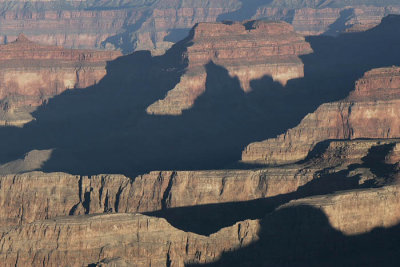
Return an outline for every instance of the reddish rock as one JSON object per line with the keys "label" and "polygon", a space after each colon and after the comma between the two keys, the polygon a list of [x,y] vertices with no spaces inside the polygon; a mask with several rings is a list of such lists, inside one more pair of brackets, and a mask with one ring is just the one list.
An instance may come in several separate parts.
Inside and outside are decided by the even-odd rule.
{"label": "reddish rock", "polygon": [[188,48],[185,56],[188,60],[188,66],[185,74],[178,85],[168,93],[165,98],[149,106],[146,111],[151,114],[178,114],[192,106],[197,97],[205,91],[206,77],[205,65],[211,61],[226,68],[231,76],[237,76],[244,91],[250,91],[250,81],[267,75],[284,84],[291,79],[304,76],[303,64],[298,56],[312,52],[310,45],[305,41],[303,37],[295,33],[291,25],[283,22],[248,21],[244,23],[225,24],[221,23],[200,23],[194,27],[190,36],[192,44]]}
{"label": "reddish rock", "polygon": [[314,146],[321,141],[329,139],[385,138],[396,138],[400,137],[400,78],[400,67],[393,67],[389,68],[382,68],[369,71],[357,82],[355,91],[350,94],[350,96],[342,101],[323,104],[313,113],[307,115],[298,126],[289,130],[276,138],[251,144],[246,147],[242,154],[242,160],[246,162],[259,162],[271,164],[280,164],[298,161],[304,159]]}
{"label": "reddish rock", "polygon": [[25,115],[23,111],[28,107],[34,107],[40,105],[52,96],[59,94],[68,89],[80,88],[84,88],[94,84],[101,80],[106,75],[106,62],[112,60],[121,55],[121,52],[105,51],[83,50],[66,49],[61,47],[44,45],[32,42],[21,34],[16,41],[6,45],[0,45],[0,97],[2,110],[1,119],[1,124],[20,124],[30,120],[29,116]]}

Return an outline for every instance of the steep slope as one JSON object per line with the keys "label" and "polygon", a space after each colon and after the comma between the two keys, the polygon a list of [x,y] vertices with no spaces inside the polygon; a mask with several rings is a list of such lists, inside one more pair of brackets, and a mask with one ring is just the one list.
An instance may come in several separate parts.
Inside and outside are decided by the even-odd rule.
{"label": "steep slope", "polygon": [[249,21],[244,23],[200,23],[193,28],[187,42],[192,43],[187,49],[186,55],[188,66],[185,74],[175,88],[168,92],[165,98],[151,105],[147,109],[148,114],[164,114],[177,115],[192,106],[197,97],[205,91],[207,77],[205,67],[210,61],[226,68],[232,77],[237,77],[243,90],[250,91],[250,81],[267,75],[271,76],[274,80],[284,84],[290,79],[304,77],[303,65],[298,56],[312,52],[310,45],[305,41],[303,37],[295,33],[291,25],[281,22]]}
{"label": "steep slope", "polygon": [[20,125],[32,119],[27,113],[34,107],[38,106],[44,103],[53,96],[59,94],[68,89],[81,88],[85,88],[94,84],[103,78],[106,74],[106,62],[114,59],[122,54],[118,52],[86,50],[77,50],[65,49],[61,47],[44,45],[38,44],[31,41],[21,34],[16,41],[5,45],[0,45],[0,103],[2,110],[0,123],[4,125]]}
{"label": "steep slope", "polygon": [[270,139],[262,142],[253,143],[246,147],[242,154],[243,161],[248,162],[254,162],[272,164],[280,164],[298,161],[304,159],[315,144],[324,140],[331,139],[383,138],[396,138],[400,136],[400,128],[399,123],[400,111],[399,107],[400,99],[400,67],[391,67],[371,70],[364,75],[364,77],[357,82],[355,91],[347,98],[342,101],[324,104],[319,107],[315,112],[306,116],[299,125],[274,139]]}

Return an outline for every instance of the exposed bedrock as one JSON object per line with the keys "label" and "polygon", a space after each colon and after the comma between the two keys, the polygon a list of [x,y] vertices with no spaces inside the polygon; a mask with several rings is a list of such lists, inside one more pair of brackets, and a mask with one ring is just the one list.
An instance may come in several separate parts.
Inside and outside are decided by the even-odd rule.
{"label": "exposed bedrock", "polygon": [[37,221],[33,223],[7,229],[0,239],[0,258],[4,266],[16,265],[21,266],[54,265],[87,266],[91,264],[98,264],[116,266],[184,266],[184,262],[194,262],[201,263],[210,262],[217,259],[223,251],[242,247],[257,239],[258,221],[247,221],[241,222],[229,228],[222,229],[218,232],[208,237],[182,231],[173,227],[163,219],[136,214],[110,214],[104,215],[78,216],[58,218],[53,220]]}
{"label": "exposed bedrock", "polygon": [[[191,43],[189,38],[177,44],[163,56],[151,56],[149,52],[137,52],[108,62],[106,76],[98,83],[83,90],[69,90],[49,99],[48,103],[38,108],[33,114],[36,120],[25,125],[23,129],[4,127],[0,129],[1,140],[8,140],[0,143],[0,163],[4,164],[21,160],[32,150],[52,150],[51,156],[37,169],[49,172],[61,171],[74,174],[87,175],[106,173],[120,173],[133,177],[155,170],[197,170],[235,168],[244,148],[251,143],[275,137],[298,125],[303,118],[323,103],[344,99],[364,73],[372,69],[399,64],[400,60],[397,48],[400,34],[393,34],[400,30],[398,16],[386,18],[381,25],[362,33],[351,33],[334,37],[319,36],[307,38],[315,52],[300,56],[304,66],[304,77],[289,80],[284,86],[267,75],[250,82],[251,91],[244,92],[238,77],[232,77],[226,68],[211,62],[204,65],[206,77],[205,91],[195,99],[193,106],[178,116],[152,115],[146,112],[147,108],[175,90],[186,76],[186,71],[190,69],[190,61],[185,58]],[[274,24],[284,28],[292,26],[284,23],[266,23],[268,27]],[[243,29],[240,23],[226,26]],[[304,152],[304,157],[311,148],[311,144]],[[268,153],[267,149],[261,148],[260,153]],[[178,94],[176,100],[182,100],[182,95]]]}
{"label": "exposed bedrock", "polygon": [[357,81],[355,90],[345,100],[321,105],[316,111],[306,116],[299,125],[274,139],[270,139],[265,141],[251,144],[243,151],[242,158],[244,162],[261,162],[269,164],[280,164],[289,162],[293,162],[304,159],[315,144],[321,141],[329,139],[385,138],[395,138],[400,137],[400,123],[399,119],[400,115],[400,68],[395,67],[375,69],[366,73],[363,78]]}
{"label": "exposed bedrock", "polygon": [[118,49],[126,53],[136,50],[151,50],[157,54],[163,53],[174,43],[185,37],[189,29],[199,22],[212,22],[226,20],[232,20],[239,21],[264,18],[272,20],[283,20],[293,24],[296,31],[306,34],[319,34],[323,33],[334,34],[345,31],[355,31],[364,30],[378,24],[381,18],[389,14],[399,14],[399,2],[387,0],[376,2],[359,1],[350,3],[333,1],[290,2],[250,0],[246,1],[234,0],[220,0],[216,1],[204,0],[189,1],[179,0],[148,0],[144,1],[126,1],[122,3],[114,1],[27,1],[0,2],[0,14],[0,43],[7,43],[15,40],[18,34],[23,32],[32,40],[49,44],[75,48],[95,48]]}
{"label": "exposed bedrock", "polygon": [[373,266],[377,264],[384,266],[395,266],[397,262],[397,256],[399,252],[398,240],[400,236],[399,197],[399,186],[390,186],[377,189],[359,190],[348,192],[338,192],[334,194],[317,197],[307,198],[291,202],[281,207],[264,217],[260,222],[259,240],[242,249],[224,253],[216,263],[207,264],[202,266],[230,266],[234,265],[247,266],[266,266],[297,265],[318,266],[322,264],[326,266],[349,265],[358,265]]}
{"label": "exposed bedrock", "polygon": [[192,107],[197,97],[205,91],[207,74],[205,66],[211,61],[227,69],[230,76],[237,77],[243,90],[250,91],[250,81],[267,75],[284,85],[288,80],[304,76],[303,65],[298,56],[313,52],[310,46],[303,37],[295,33],[292,26],[283,22],[248,21],[244,23],[201,23],[195,26],[188,38],[187,42],[191,43],[185,55],[188,61],[188,66],[179,83],[167,94],[165,98],[149,106],[146,111],[151,114],[178,115],[184,110]]}
{"label": "exposed bedrock", "polygon": [[[354,245],[369,249],[351,252],[351,257],[339,257],[338,261],[347,261],[352,259],[359,262],[371,252],[371,248],[376,247],[375,251],[379,256],[387,248],[386,254],[395,253],[393,240],[398,236],[397,225],[400,219],[399,208],[399,187],[394,185],[376,189],[361,190],[350,192],[341,192],[320,197],[307,198],[291,202],[266,215],[262,220],[247,220],[223,229],[207,237],[182,231],[173,227],[163,219],[136,214],[112,214],[63,217],[3,228],[3,233],[0,239],[0,256],[5,265],[67,264],[72,265],[105,264],[135,264],[139,266],[182,266],[186,263],[205,263],[219,260],[219,264],[230,263],[264,263],[316,261],[328,261],[337,254],[350,253]],[[334,255],[325,254],[335,246]],[[383,227],[377,232],[368,232],[378,227]],[[371,220],[371,213],[379,215]],[[310,253],[301,253],[306,247]],[[391,234],[392,239],[385,240]],[[284,248],[290,249],[284,253]]]}
{"label": "exposed bedrock", "polygon": [[292,24],[296,32],[306,35],[317,35],[322,34],[335,35],[344,32],[364,31],[379,24],[382,18],[390,14],[400,14],[400,6],[395,4],[396,5],[382,6],[373,6],[359,5],[355,4],[354,6],[345,5],[341,7],[328,7],[326,6],[317,8],[313,7],[303,7],[293,8],[274,6],[275,7],[267,6],[258,8],[257,13],[252,17],[255,19],[268,18],[272,18],[286,21]]}
{"label": "exposed bedrock", "polygon": [[66,49],[56,46],[41,45],[28,40],[25,36],[21,34],[16,41],[5,45],[0,45],[0,96],[1,114],[0,123],[4,125],[17,125],[25,123],[32,119],[28,114],[33,108],[45,103],[48,99],[69,89],[81,88],[85,88],[97,83],[106,75],[106,62],[114,59],[122,54],[118,52],[87,50],[78,50]]}
{"label": "exposed bedrock", "polygon": [[[334,191],[357,188],[381,186],[397,182],[398,161],[400,157],[400,148],[398,139],[386,140],[373,140],[331,141],[311,153],[308,161],[302,164],[252,170],[190,171],[156,171],[131,179],[122,175],[104,175],[80,176],[61,173],[51,173],[33,172],[0,176],[0,209],[4,211],[0,215],[0,227],[70,215],[121,212],[142,212],[165,217],[176,226],[192,231],[205,233],[218,231],[218,220],[208,220],[216,217],[216,212],[223,214],[233,212],[235,208],[228,203],[237,202],[237,217],[221,218],[221,226],[228,226],[249,216],[253,219],[258,218],[275,207],[291,200],[313,195],[330,193]],[[195,220],[196,216],[201,216],[205,223],[200,226],[206,229],[202,231]],[[181,218],[193,206],[193,216]],[[217,206],[209,206],[224,203],[228,206],[219,210]],[[246,210],[258,210],[255,214],[249,215]]]}

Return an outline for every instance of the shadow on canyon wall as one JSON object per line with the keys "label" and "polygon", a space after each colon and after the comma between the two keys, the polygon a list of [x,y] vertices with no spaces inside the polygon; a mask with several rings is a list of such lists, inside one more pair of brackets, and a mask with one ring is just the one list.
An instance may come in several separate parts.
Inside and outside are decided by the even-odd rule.
{"label": "shadow on canyon wall", "polygon": [[231,12],[222,14],[218,16],[217,21],[223,21],[227,20],[238,21],[242,21],[251,19],[255,14],[256,16],[257,9],[262,6],[266,6],[272,2],[272,0],[240,0],[241,4],[241,6],[238,10]]}
{"label": "shadow on canyon wall", "polygon": [[341,33],[347,31],[345,30],[349,28],[352,27],[346,24],[346,23],[352,19],[355,15],[354,10],[354,8],[349,8],[342,10],[338,19],[328,27],[327,31],[323,34],[331,36],[336,36]]}
{"label": "shadow on canyon wall", "polygon": [[179,116],[157,116],[145,114],[146,107],[161,98],[179,82],[187,63],[181,55],[190,44],[190,37],[178,43],[163,56],[151,57],[150,52],[136,52],[108,63],[106,76],[97,84],[88,88],[71,90],[53,98],[47,104],[40,107],[33,115],[37,119],[21,128],[6,127],[0,128],[0,164],[17,159],[33,149],[54,149],[50,159],[40,169],[47,172],[62,171],[74,174],[123,173],[131,177],[153,170],[164,170],[217,169],[231,167],[240,159],[243,148],[250,143],[273,137],[297,125],[306,114],[313,111],[322,103],[343,99],[354,86],[355,81],[372,68],[400,64],[400,33],[400,16],[391,16],[384,19],[381,25],[366,32],[341,35],[337,38],[326,36],[308,37],[307,41],[311,43],[314,53],[301,57],[305,68],[305,78],[290,80],[285,88],[267,76],[251,82],[252,92],[244,93],[237,79],[230,77],[226,69],[211,62],[206,67],[207,75],[206,90],[195,102],[194,106]]}
{"label": "shadow on canyon wall", "polygon": [[260,223],[259,240],[246,247],[233,251],[225,252],[217,262],[208,264],[186,264],[191,267],[198,266],[398,266],[400,253],[400,224],[387,228],[376,228],[369,232],[361,234],[348,236],[333,228],[324,212],[320,209],[304,205],[299,205],[280,209],[264,217]]}
{"label": "shadow on canyon wall", "polygon": [[[345,169],[339,171],[335,171],[330,168],[324,169],[315,174],[315,179],[298,188],[295,192],[254,200],[225,203],[201,205],[187,207],[169,208],[158,211],[143,213],[147,215],[165,218],[170,224],[179,229],[186,231],[204,235],[209,235],[218,231],[224,227],[230,226],[238,222],[249,219],[261,219],[267,214],[271,212],[278,207],[293,200],[318,195],[322,195],[331,194],[338,191],[350,190],[366,188],[375,188],[393,182],[393,175],[397,172],[396,165],[388,164],[384,162],[386,157],[392,150],[395,145],[390,143],[371,147],[367,155],[363,157],[361,164],[351,164]],[[362,176],[358,173],[353,171],[362,168],[368,169],[379,178],[362,181]],[[330,142],[325,140],[323,143]]]}

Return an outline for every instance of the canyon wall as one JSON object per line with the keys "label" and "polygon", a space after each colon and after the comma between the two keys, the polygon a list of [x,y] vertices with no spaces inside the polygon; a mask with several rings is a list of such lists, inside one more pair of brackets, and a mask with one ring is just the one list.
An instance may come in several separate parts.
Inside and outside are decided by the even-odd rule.
{"label": "canyon wall", "polygon": [[[317,207],[323,212],[333,228],[347,235],[355,235],[367,232],[377,227],[390,227],[396,225],[400,220],[400,215],[397,211],[399,204],[399,186],[394,185],[376,189],[361,190],[350,192],[341,192],[321,197],[306,198],[294,201],[282,206],[264,217],[260,226],[260,220],[246,220],[225,228],[209,236],[205,236],[183,231],[173,227],[163,219],[136,214],[104,214],[61,217],[50,220],[39,220],[32,223],[2,228],[3,233],[0,239],[0,257],[6,266],[13,265],[25,266],[42,264],[47,265],[82,265],[97,264],[103,266],[115,265],[126,266],[133,264],[137,266],[182,266],[186,263],[204,263],[216,261],[226,253],[232,253],[258,242],[261,228],[262,239],[268,237],[270,241],[278,238],[275,233],[280,231],[279,225],[284,228],[291,221],[305,221],[304,217],[297,218],[292,212],[289,222],[284,215],[286,210],[296,211],[300,207]],[[306,220],[310,223],[298,225],[290,231],[317,229],[321,229],[321,219],[315,214],[311,214]],[[328,243],[318,243],[313,236],[310,240],[322,249],[331,245]],[[275,258],[273,251],[267,250],[262,258]],[[371,220],[371,213],[380,215]],[[255,257],[251,261],[256,262],[260,259]],[[290,252],[289,257],[296,253]],[[299,216],[305,215],[299,212]],[[316,252],[312,251],[311,256]]]}
{"label": "canyon wall", "polygon": [[23,35],[19,35],[16,41],[5,45],[0,45],[0,103],[2,110],[0,123],[4,125],[17,125],[25,123],[32,119],[28,114],[32,109],[44,103],[53,96],[59,94],[68,89],[81,88],[85,88],[95,84],[101,80],[106,74],[106,66],[107,62],[116,58],[122,54],[119,52],[107,51],[79,50],[65,49],[61,47],[44,45],[35,43],[29,40]]}
{"label": "canyon wall", "polygon": [[185,37],[190,28],[200,22],[212,22],[226,20],[244,20],[255,19],[282,20],[292,24],[298,33],[315,35],[323,33],[334,34],[345,31],[357,31],[364,30],[378,24],[383,17],[389,14],[400,14],[400,8],[397,2],[387,0],[376,3],[327,1],[323,3],[309,2],[279,2],[273,1],[267,4],[259,3],[246,4],[238,0],[224,0],[212,1],[208,0],[194,1],[172,0],[147,0],[145,1],[127,1],[122,4],[114,1],[20,1],[9,4],[0,1],[0,43],[7,43],[15,40],[19,33],[23,32],[33,41],[54,45],[59,45],[70,48],[96,48],[117,49],[127,53],[137,50],[150,50],[155,54],[161,54],[174,43]]}
{"label": "canyon wall", "polygon": [[[150,212],[182,207],[191,207],[210,204],[219,204],[270,198],[292,193],[297,191],[302,192],[299,196],[324,192],[328,189],[335,188],[324,180],[324,175],[337,173],[344,170],[348,171],[347,177],[343,173],[341,179],[354,185],[351,177],[356,177],[355,185],[362,184],[366,181],[372,182],[387,177],[384,184],[392,180],[387,179],[395,170],[391,166],[398,163],[400,156],[400,147],[398,139],[380,139],[373,140],[333,141],[323,150],[315,154],[305,163],[272,168],[263,168],[251,170],[155,171],[133,178],[129,178],[122,175],[101,175],[83,176],[58,173],[29,172],[21,174],[12,174],[0,176],[0,209],[4,211],[0,215],[0,226],[7,226],[34,222],[38,220],[51,219],[61,216],[119,212],[125,213],[140,212]],[[376,163],[390,168],[385,173],[373,174]],[[311,189],[307,189],[311,183],[317,183]],[[347,170],[352,166],[359,166],[351,171]],[[333,184],[341,182],[333,180]],[[330,169],[328,173],[321,172]]]}
{"label": "canyon wall", "polygon": [[324,140],[331,139],[383,138],[396,138],[400,137],[400,111],[399,107],[400,99],[400,68],[396,67],[391,67],[372,70],[366,73],[363,78],[357,81],[355,91],[350,94],[350,96],[342,101],[323,104],[314,112],[306,116],[297,127],[290,129],[285,133],[276,138],[250,144],[245,149],[242,154],[242,160],[246,162],[254,162],[272,164],[280,164],[298,161],[304,159],[315,144]]}
{"label": "canyon wall", "polygon": [[245,23],[200,23],[194,27],[186,42],[190,43],[184,56],[187,60],[188,66],[185,73],[175,88],[168,92],[165,98],[151,105],[147,109],[148,114],[165,114],[176,115],[181,114],[183,110],[190,108],[198,96],[205,92],[207,75],[206,70],[208,63],[212,62],[226,68],[232,77],[237,77],[242,88],[245,92],[250,90],[250,81],[268,75],[278,82],[285,84],[289,79],[304,77],[303,64],[298,56],[313,52],[310,46],[303,37],[295,33],[292,26],[283,22],[250,21]]}

